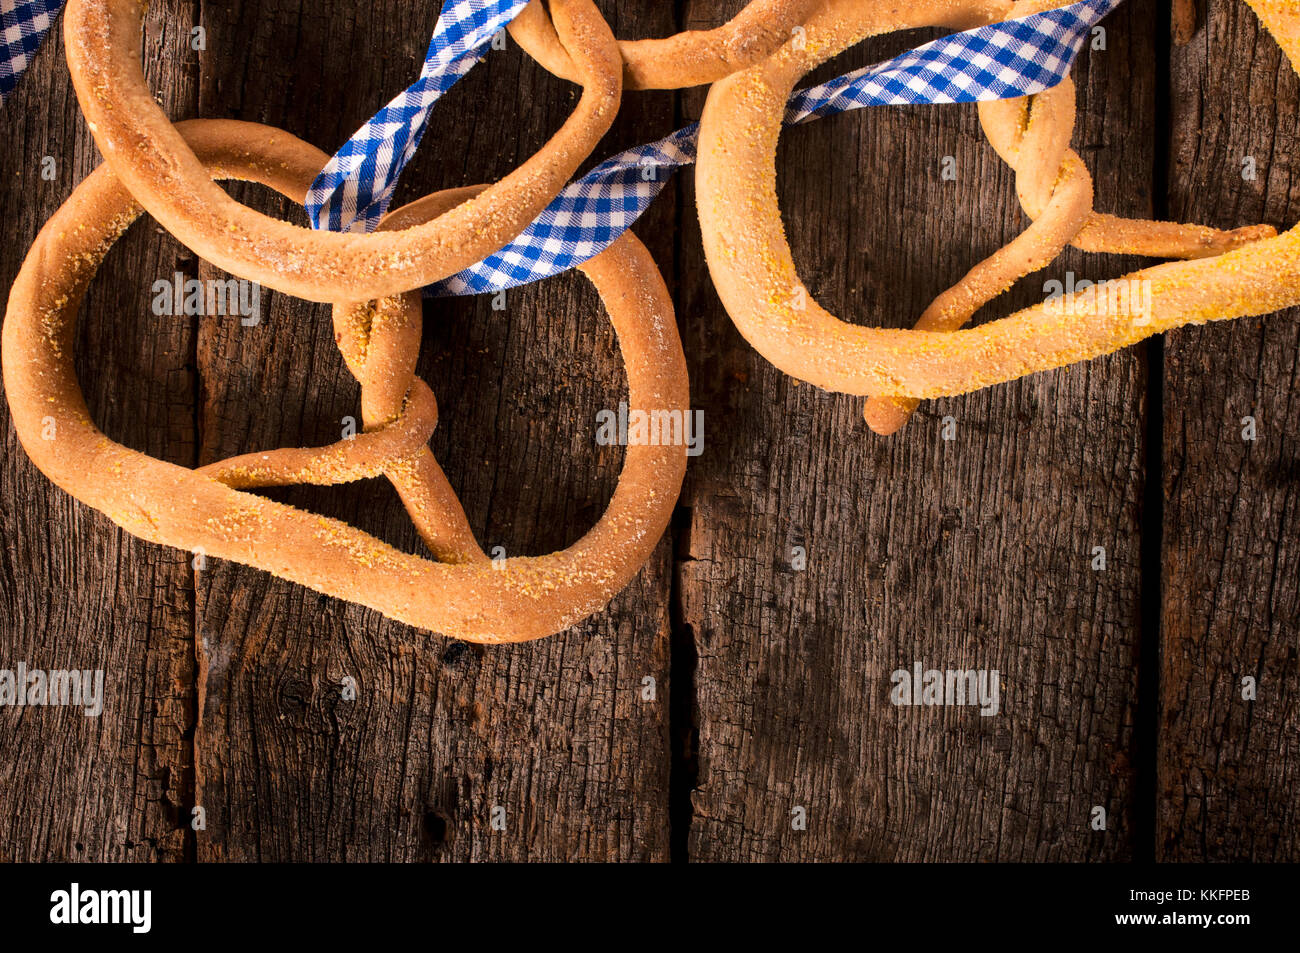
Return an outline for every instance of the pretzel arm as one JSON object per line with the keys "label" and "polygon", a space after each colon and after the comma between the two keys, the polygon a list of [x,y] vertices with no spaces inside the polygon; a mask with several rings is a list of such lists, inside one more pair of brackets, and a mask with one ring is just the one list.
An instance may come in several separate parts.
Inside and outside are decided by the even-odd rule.
{"label": "pretzel arm", "polygon": [[438,414],[434,396],[425,383],[417,378],[412,382],[409,407],[391,423],[320,448],[285,448],[265,452],[244,454],[198,468],[197,472],[236,489],[300,484],[335,485],[376,477],[425,448],[436,426]]}

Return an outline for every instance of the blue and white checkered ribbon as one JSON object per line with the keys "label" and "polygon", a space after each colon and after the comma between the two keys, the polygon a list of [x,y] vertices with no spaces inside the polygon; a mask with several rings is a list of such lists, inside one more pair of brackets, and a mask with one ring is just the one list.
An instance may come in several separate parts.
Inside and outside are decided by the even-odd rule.
{"label": "blue and white checkered ribbon", "polygon": [[[854,71],[819,86],[799,91],[789,100],[784,122],[791,125],[865,106],[973,102],[1030,95],[1054,87],[1067,76],[1092,27],[1123,0],[1083,0],[1069,6],[940,38],[881,64]],[[493,292],[551,277],[579,265],[603,251],[651,205],[676,169],[695,162],[699,124],[693,124],[659,141],[624,151],[605,161],[568,186],[514,241],[476,264],[425,289],[426,296],[450,296]]]}
{"label": "blue and white checkered ribbon", "polygon": [[61,9],[64,0],[0,0],[0,104],[12,92],[35,55]]}
{"label": "blue and white checkered ribbon", "polygon": [[398,178],[416,150],[426,128],[428,116],[435,102],[486,55],[493,39],[527,4],[528,0],[447,0],[437,21],[419,79],[378,111],[331,159],[309,188],[306,206],[313,227],[339,231],[372,231],[387,211]]}
{"label": "blue and white checkered ribbon", "polygon": [[[1030,95],[1055,86],[1066,76],[1093,26],[1123,0],[1082,0],[1065,7],[948,36],[894,58],[793,95],[784,118],[788,125],[871,105],[973,102]],[[368,121],[328,163],[309,189],[307,207],[314,228],[372,231],[387,210],[400,175],[421,140],[432,105],[485,55],[494,37],[526,6],[527,0],[445,0],[419,78]],[[692,125],[656,142],[630,149],[607,160],[565,188],[516,239],[484,260],[426,289],[431,296],[462,295],[502,290],[559,274],[598,255],[635,222],[665,186],[672,172],[695,161],[698,126]],[[0,101],[15,87],[62,7],[63,0],[0,0]]]}

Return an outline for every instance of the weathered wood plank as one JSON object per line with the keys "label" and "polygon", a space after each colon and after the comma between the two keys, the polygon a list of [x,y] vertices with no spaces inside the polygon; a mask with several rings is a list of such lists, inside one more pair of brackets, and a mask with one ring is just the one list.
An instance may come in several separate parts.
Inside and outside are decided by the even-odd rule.
{"label": "weathered wood plank", "polygon": [[[0,474],[0,666],[105,668],[109,701],[99,719],[65,709],[0,710],[0,859],[376,859],[1125,859],[1143,854],[1142,818],[1154,810],[1159,859],[1296,859],[1298,561],[1295,530],[1296,312],[1170,334],[1163,375],[1164,517],[1157,802],[1139,804],[1134,759],[1158,756],[1134,741],[1143,586],[1140,570],[1146,377],[1141,349],[960,399],[931,402],[898,438],[867,432],[857,401],[799,386],[770,367],[736,335],[707,280],[687,172],[637,229],[664,269],[681,309],[696,406],[706,410],[706,455],[692,462],[679,532],[606,613],[565,635],[529,645],[485,650],[425,634],[254,571],[209,560],[196,576],[187,555],[138,542],[48,484],[7,432]],[[432,443],[483,542],[522,554],[566,546],[597,518],[612,490],[621,455],[592,445],[593,415],[625,394],[615,341],[590,287],[569,276],[509,296],[505,313],[480,300],[430,304],[420,371],[439,397],[442,420]],[[78,365],[94,417],[113,438],[188,465],[256,448],[329,442],[357,409],[357,388],[338,359],[325,308],[264,292],[260,324],[152,316],[152,281],[175,273],[224,278],[146,220],[116,247],[85,303]],[[783,202],[799,266],[821,302],[856,321],[906,325],[936,292],[1024,226],[1011,176],[983,142],[972,109],[944,108],[860,112],[795,130],[782,148]],[[271,121],[330,150],[417,72],[437,3],[264,0],[202,4],[206,51],[188,48],[200,4],[171,0],[151,6],[146,68],[169,114]],[[1223,226],[1293,220],[1297,82],[1243,4],[1223,4],[1174,60],[1168,213]],[[442,104],[398,198],[504,175],[556,130],[577,97],[512,46],[480,67]],[[1159,126],[1155,0],[1140,0],[1108,19],[1108,51],[1087,53],[1079,69],[1079,149],[1095,174],[1099,209],[1149,215]],[[1,116],[13,144],[0,164],[0,211],[13,226],[0,269],[7,288],[38,228],[98,159],[71,92],[57,34]],[[1001,713],[889,705],[890,673],[918,661],[937,668],[999,668]],[[275,491],[274,497],[349,520],[413,552],[420,546],[393,492],[373,480],[347,489]],[[741,4],[600,4],[623,37],[715,26]],[[598,157],[670,131],[704,96],[632,93]],[[1071,253],[989,311],[1002,313],[1041,297],[1044,278],[1119,276],[1136,262]],[[868,43],[822,74],[883,58],[924,35]],[[234,187],[241,200],[301,223],[305,215],[256,188]],[[196,795],[209,825],[195,836],[186,829]],[[1108,808],[1108,832],[1087,826],[1095,804]],[[1257,679],[1258,700],[1241,700],[1242,676]],[[807,808],[808,831],[791,830],[793,807]],[[1107,547],[1108,570],[1089,568],[1096,545]],[[942,156],[954,156],[957,180],[939,178]],[[1256,418],[1258,439],[1241,440],[1242,417]],[[492,807],[506,809],[506,831],[490,830]],[[44,155],[56,159],[55,180],[40,179]],[[656,679],[657,699],[641,700],[644,677]],[[943,417],[954,418],[956,440],[940,439]]]}
{"label": "weathered wood plank", "polygon": [[[1167,336],[1164,425],[1166,442],[1163,622],[1158,856],[1164,860],[1296,860],[1300,855],[1300,732],[1297,636],[1300,631],[1300,536],[1297,532],[1298,461],[1295,435],[1300,426],[1297,356],[1300,351],[1300,310],[1180,331]],[[1169,198],[1172,213],[1222,225],[1265,221],[1285,229],[1300,217],[1300,164],[1292,147],[1300,131],[1296,106],[1300,84],[1276,45],[1244,3],[1209,4],[1209,19],[1187,46],[1173,52],[1173,122]],[[1256,681],[1257,699],[1242,699],[1245,676]],[[1247,416],[1256,421],[1256,440],[1242,439]]]}
{"label": "weathered wood plank", "polygon": [[[53,486],[31,465],[16,439],[4,404],[4,457],[0,467],[0,510],[5,536],[0,552],[0,668],[104,670],[105,710],[96,718],[73,708],[0,708],[0,857],[12,860],[178,860],[184,858],[192,783],[191,734],[194,720],[193,589],[185,556],[136,540]],[[192,464],[195,452],[193,353],[194,323],[150,314],[152,279],[173,274],[182,248],[147,219],[134,226],[112,251],[82,308],[78,370],[93,418],[106,433],[128,445],[176,463]],[[0,250],[0,287],[9,288],[38,229],[100,160],[78,108],[64,62],[61,32],[54,30],[19,89],[0,110],[7,143],[0,164],[0,212],[9,228]],[[198,60],[185,49],[195,4],[169,0],[153,5],[147,21],[146,70],[165,107],[175,113],[193,111]],[[53,179],[42,178],[42,161],[53,160]]]}
{"label": "weathered wood plank", "polygon": [[[756,355],[735,333],[710,286],[693,215],[686,218],[681,298],[697,404],[705,408],[709,440],[688,478],[690,533],[679,568],[682,614],[699,657],[695,675],[698,762],[689,855],[705,860],[1064,860],[1128,858],[1133,850],[1131,747],[1140,616],[1138,511],[1142,490],[1144,362],[1137,350],[961,398],[930,402],[898,437],[876,438],[861,420],[861,401],[799,386]],[[931,298],[1023,227],[1011,176],[983,141],[973,108],[872,110],[810,124],[786,135],[780,165],[785,219],[803,277],[823,305],[855,322],[909,325]],[[1078,70],[1080,113],[1075,142],[1096,176],[1101,210],[1149,215],[1154,105],[1152,3],[1136,2],[1109,18],[1109,50],[1084,57]],[[896,708],[890,704],[891,673],[917,663],[940,669],[990,668],[1001,672],[1001,713],[985,718],[972,709]],[[1121,275],[1133,262],[1069,253],[1046,272],[1023,281],[996,309],[999,314],[1042,298],[1044,279]],[[883,58],[930,34],[871,41],[822,70],[822,77]],[[1088,826],[1093,805],[1106,807],[1110,828],[1102,834]],[[1089,568],[1093,546],[1107,549],[1107,571]],[[939,177],[945,154],[956,160],[956,181]],[[692,2],[687,16],[705,20],[714,6]],[[807,551],[806,571],[791,568],[795,546]],[[940,439],[945,416],[955,419],[956,440]],[[807,831],[793,830],[795,807],[807,810]]]}
{"label": "weathered wood plank", "polygon": [[[668,854],[667,738],[670,548],[667,544],[608,612],[571,631],[539,643],[486,650],[430,636],[248,569],[211,562],[198,581],[198,622],[206,672],[197,757],[200,795],[210,826],[199,836],[199,859],[665,859]],[[487,298],[429,305],[420,371],[438,397],[441,420],[432,444],[484,545],[516,553],[544,553],[572,543],[599,515],[611,495],[622,456],[594,446],[594,414],[618,403],[626,388],[615,340],[594,293],[577,275],[508,294],[506,312],[492,312]],[[428,2],[266,2],[203,6],[209,48],[202,62],[201,115],[254,119],[282,126],[329,150],[418,73],[438,4]],[[341,417],[358,414],[358,389],[338,358],[326,308],[267,293],[263,323],[250,329],[229,318],[205,318],[198,351],[203,385],[202,460],[260,448],[321,444],[339,438]],[[399,202],[439,188],[497,179],[539,148],[576,103],[575,89],[546,76],[512,45],[493,54],[439,105],[421,152],[403,179]],[[276,493],[276,497],[348,520],[414,552],[420,548],[403,510],[388,485],[375,481],[340,489]],[[630,97],[602,155],[635,142],[649,129],[672,129],[672,96]],[[671,268],[674,203],[668,197],[639,230],[664,268]],[[619,10],[613,25],[630,35],[668,31],[670,9]],[[249,188],[236,193],[257,207],[302,222],[304,214]],[[356,701],[342,701],[338,686],[349,675],[359,685]],[[505,808],[507,831],[490,830],[490,810]],[[657,680],[657,700],[640,700],[645,677]]]}

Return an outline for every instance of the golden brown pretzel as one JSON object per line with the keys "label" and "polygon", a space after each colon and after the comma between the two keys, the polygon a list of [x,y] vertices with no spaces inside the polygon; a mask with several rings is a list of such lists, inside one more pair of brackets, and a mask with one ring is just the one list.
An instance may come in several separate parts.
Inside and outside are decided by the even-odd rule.
{"label": "golden brown pretzel", "polygon": [[[342,443],[327,448],[251,454],[194,471],[152,458],[111,441],[92,424],[74,370],[75,317],[83,295],[108,250],[142,210],[106,165],[81,183],[40,232],[12,288],[3,333],[3,381],[19,439],[33,461],[53,482],[135,535],[148,540],[250,565],[416,626],[476,642],[531,640],[565,629],[601,608],[629,581],[652,552],[669,522],[685,470],[684,445],[629,445],[622,474],[608,509],[594,528],[570,548],[544,557],[487,561],[472,540],[465,517],[424,444],[436,418],[431,392],[411,374],[419,323],[415,294],[376,303],[365,329],[347,330],[344,351],[354,365],[359,353],[373,352],[362,362],[369,432],[355,439],[363,451]],[[647,251],[630,233],[584,266],[610,313],[626,361],[630,408],[687,412],[686,368],[667,290]],[[415,519],[442,563],[406,554],[348,525],[232,488],[305,480],[338,482],[384,472],[420,510]],[[286,133],[255,124],[226,121],[193,121],[177,127],[215,176],[255,180],[301,202],[324,154]],[[432,199],[406,215],[428,213],[439,201]]]}
{"label": "golden brown pretzel", "polygon": [[[978,103],[982,126],[995,151],[1017,172],[1017,187],[1022,204],[1034,223],[1026,232],[979,265],[932,302],[915,325],[917,330],[950,331],[964,326],[978,310],[1025,275],[1044,267],[1069,244],[1085,251],[1184,259],[1214,256],[1276,233],[1270,226],[1252,226],[1227,232],[1203,226],[1122,218],[1092,211],[1092,178],[1081,158],[1069,146],[1075,118],[1075,86],[1069,78],[1057,86],[1033,96]],[[905,424],[920,402],[910,397],[873,397],[866,402],[863,415],[871,429],[882,434],[893,434]],[[1022,17],[1062,6],[1072,0],[1014,0],[1008,15]]]}
{"label": "golden brown pretzel", "polygon": [[[624,85],[626,89],[674,89],[710,83],[762,60],[787,40],[821,0],[753,0],[727,24],[708,31],[686,31],[667,38],[620,41],[618,47],[625,64]],[[550,73],[572,81],[579,74],[541,0],[533,0],[507,28],[521,47]]]}
{"label": "golden brown pretzel", "polygon": [[[793,376],[825,388],[849,393],[921,398],[959,393],[1103,354],[1180,324],[1266,313],[1300,301],[1296,247],[1300,240],[1296,231],[1254,242],[1218,257],[1156,266],[1120,280],[1150,282],[1152,313],[1139,315],[1125,303],[1075,296],[1068,311],[1045,303],[975,329],[944,332],[864,328],[844,323],[817,306],[799,280],[783,230],[776,195],[775,151],[787,97],[798,79],[813,66],[868,35],[921,24],[937,24],[958,28],[1002,18],[1010,9],[1006,2],[929,2],[900,7],[829,0],[808,22],[806,44],[788,44],[763,64],[723,80],[711,89],[702,121],[696,182],[705,252],[719,297],[741,332],[767,359]],[[1248,0],[1295,63],[1298,4],[1290,0]]]}
{"label": "golden brown pretzel", "polygon": [[521,232],[566,184],[612,123],[621,97],[621,60],[608,26],[590,0],[555,0],[553,10],[561,36],[572,57],[583,94],[571,117],[543,149],[493,187],[436,220],[406,230],[365,235],[316,231],[273,219],[237,203],[209,178],[201,163],[154,101],[141,70],[141,30],[146,4],[136,0],[71,0],[63,16],[67,58],[80,105],[106,162],[151,215],[199,256],[241,277],[312,301],[332,301],[382,296],[424,286],[456,272],[490,254]]}

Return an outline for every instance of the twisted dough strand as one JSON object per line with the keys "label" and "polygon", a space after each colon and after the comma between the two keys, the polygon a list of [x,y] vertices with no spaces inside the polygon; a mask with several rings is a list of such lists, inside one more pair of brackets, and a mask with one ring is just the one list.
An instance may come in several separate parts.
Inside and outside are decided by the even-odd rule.
{"label": "twisted dough strand", "polygon": [[[624,88],[629,89],[674,89],[711,83],[764,58],[792,37],[792,32],[822,0],[752,0],[738,15],[721,27],[705,31],[686,31],[664,39],[621,41],[617,44],[624,63]],[[579,74],[541,0],[532,0],[508,27],[512,36],[528,54],[553,75],[572,80]]]}
{"label": "twisted dough strand", "polygon": [[[1046,104],[1030,118],[1020,144],[1019,155],[1043,157],[1056,172],[1054,182],[1046,183],[1050,192],[1029,228],[966,274],[958,283],[937,297],[914,325],[917,331],[936,332],[953,331],[967,324],[978,310],[1011,287],[1020,278],[1044,267],[1058,256],[1092,214],[1093,182],[1083,162],[1068,149],[1068,136],[1074,120],[1071,113],[1068,121],[1058,118],[1058,111],[1068,106],[1072,114],[1073,96],[1058,94],[1045,97]],[[872,430],[885,436],[902,428],[920,404],[915,397],[869,397],[864,407],[864,418]],[[1017,168],[1019,175],[1037,176],[1043,162],[1028,162]],[[1063,127],[1066,131],[1064,142],[1059,132]]]}

